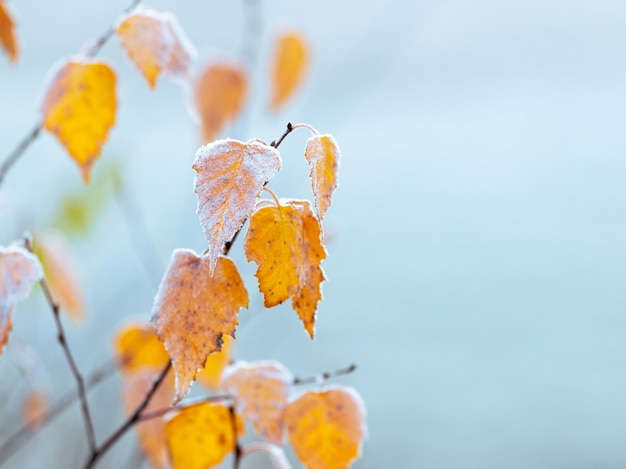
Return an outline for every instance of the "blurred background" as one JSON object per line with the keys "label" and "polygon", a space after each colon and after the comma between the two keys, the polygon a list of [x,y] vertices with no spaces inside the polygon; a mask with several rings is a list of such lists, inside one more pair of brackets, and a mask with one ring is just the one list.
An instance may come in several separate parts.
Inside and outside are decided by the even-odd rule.
{"label": "blurred background", "polygon": [[[287,122],[306,122],[336,138],[342,150],[340,185],[324,223],[329,237],[323,302],[319,306],[315,341],[310,341],[289,304],[264,311],[260,295],[252,295],[250,309],[241,313],[235,357],[243,360],[278,359],[300,377],[357,364],[357,372],[332,382],[353,386],[361,393],[368,410],[369,437],[355,468],[614,468],[626,466],[626,288],[625,152],[626,148],[626,4],[611,0],[444,1],[296,2],[286,0],[171,2],[154,0],[146,6],[173,12],[197,49],[200,62],[240,56],[249,9],[258,7],[261,29],[253,95],[243,119],[224,134],[238,139],[280,137]],[[206,245],[197,217],[191,165],[199,142],[198,125],[188,113],[185,94],[166,78],[152,92],[113,38],[98,55],[113,63],[118,73],[119,116],[101,158],[94,166],[92,186],[84,186],[74,164],[51,135],[42,135],[11,170],[0,190],[0,245],[7,245],[26,229],[37,233],[51,227],[66,231],[87,304],[87,319],[78,325],[66,320],[70,345],[85,373],[111,358],[113,334],[129,319],[148,320],[158,282],[174,248],[185,247],[202,253]],[[46,76],[54,63],[75,53],[106,30],[128,3],[121,0],[99,2],[22,0],[11,2],[23,51],[16,66],[0,58],[0,159],[4,159],[36,122]],[[19,428],[21,403],[27,387],[18,366],[25,349],[41,367],[52,400],[75,387],[42,294],[18,305],[8,349],[0,359],[0,442]],[[80,467],[88,450],[77,405],[42,430],[6,463],[5,467],[60,467]],[[279,113],[266,112],[268,71],[273,37],[284,28],[299,30],[310,42],[313,63],[297,96]],[[311,198],[307,166],[302,154],[308,134],[298,130],[280,146],[285,169],[269,184],[280,197]],[[123,420],[119,399],[120,378],[114,376],[89,394],[100,440]],[[98,467],[139,467],[134,434],[129,433]],[[255,265],[245,263],[240,242],[231,251],[251,291],[256,289]],[[269,467],[263,454],[245,459],[243,467]]]}

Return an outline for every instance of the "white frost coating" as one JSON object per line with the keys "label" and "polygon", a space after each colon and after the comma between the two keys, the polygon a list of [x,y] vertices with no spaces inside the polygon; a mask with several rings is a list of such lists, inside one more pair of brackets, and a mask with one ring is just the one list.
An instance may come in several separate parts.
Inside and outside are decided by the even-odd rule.
{"label": "white frost coating", "polygon": [[246,143],[231,139],[221,139],[202,146],[197,152],[193,167],[196,172],[194,188],[198,198],[197,212],[203,231],[208,242],[208,255],[212,272],[219,256],[222,252],[226,243],[231,239],[254,210],[255,202],[265,183],[271,179],[281,167],[280,154],[275,148],[258,141],[250,141]]}
{"label": "white frost coating", "polygon": [[249,362],[243,361],[238,361],[226,367],[223,372],[222,377],[222,381],[225,382],[233,375],[241,372],[248,373],[253,370],[263,369],[263,375],[273,379],[280,380],[289,383],[293,382],[294,378],[292,373],[280,362],[273,360],[268,360],[266,361]]}
{"label": "white frost coating", "polygon": [[35,283],[43,278],[43,270],[41,264],[36,256],[17,244],[6,247],[0,246],[0,300],[4,302],[14,304],[25,299],[29,294],[32,287]]}
{"label": "white frost coating", "polygon": [[[341,153],[338,145],[333,136],[329,134],[321,135],[318,134],[311,137],[307,140],[305,151],[305,155],[310,167],[310,177],[315,200],[315,205],[319,220],[322,220],[331,203],[332,196],[338,185],[336,180],[336,176],[338,171],[341,158]],[[322,143],[322,139],[327,139],[332,145],[332,161],[328,159]],[[326,177],[330,171],[332,175],[332,181],[328,181]],[[329,184],[328,191],[324,190],[324,184]]]}

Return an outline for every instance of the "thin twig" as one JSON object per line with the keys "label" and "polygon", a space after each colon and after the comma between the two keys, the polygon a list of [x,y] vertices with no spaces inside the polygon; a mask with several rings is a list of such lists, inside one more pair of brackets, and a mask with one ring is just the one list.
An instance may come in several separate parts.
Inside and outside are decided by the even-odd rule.
{"label": "thin twig", "polygon": [[38,121],[34,127],[22,140],[14,150],[9,155],[0,167],[0,186],[4,178],[13,165],[21,156],[30,145],[36,140],[43,128],[41,121]]}
{"label": "thin twig", "polygon": [[130,417],[99,447],[94,450],[84,466],[84,469],[92,468],[95,464],[121,437],[140,420],[141,414],[148,405],[170,370],[172,365],[170,360],[153,383],[149,391],[147,392],[142,401],[136,408]]}
{"label": "thin twig", "polygon": [[92,453],[96,448],[96,442],[94,429],[88,403],[85,383],[76,363],[67,341],[61,319],[59,306],[53,299],[45,278],[41,278],[40,283],[41,287],[53,313],[54,318],[57,330],[57,338],[65,354],[68,363],[74,376],[77,385],[77,389],[80,400],[82,413],[90,449]]}
{"label": "thin twig", "polygon": [[[44,422],[37,426],[33,426],[31,421],[29,421],[8,438],[0,447],[0,465],[4,464],[7,460],[27,442],[27,438],[33,436],[73,404],[79,396],[77,390],[73,389],[62,396],[48,411]],[[117,368],[116,360],[110,360],[88,376],[85,380],[85,388],[88,391],[107,378],[114,374]]]}
{"label": "thin twig", "polygon": [[357,367],[355,363],[347,367],[337,370],[330,372],[325,372],[320,375],[312,377],[302,378],[294,378],[293,383],[295,385],[314,384],[320,382],[326,381],[326,380],[340,376],[349,374],[355,371]]}
{"label": "thin twig", "polygon": [[279,146],[287,136],[288,135],[294,130],[294,128],[291,123],[292,122],[288,122],[286,128],[286,130],[283,134],[279,139],[280,140],[276,141],[275,140],[270,143],[270,147],[271,146],[275,148],[278,148]]}
{"label": "thin twig", "polygon": [[233,469],[239,469],[240,467],[242,453],[242,449],[238,438],[237,417],[235,409],[234,404],[229,405],[229,411],[233,436],[235,442],[234,449],[234,454]]}
{"label": "thin twig", "polygon": [[[95,43],[86,50],[85,55],[87,57],[93,57],[97,55],[102,48],[111,38],[115,34],[116,28],[114,24],[108,28],[95,42]],[[125,9],[122,14],[126,14],[131,13],[134,9],[138,7],[142,0],[133,0],[130,6]]]}

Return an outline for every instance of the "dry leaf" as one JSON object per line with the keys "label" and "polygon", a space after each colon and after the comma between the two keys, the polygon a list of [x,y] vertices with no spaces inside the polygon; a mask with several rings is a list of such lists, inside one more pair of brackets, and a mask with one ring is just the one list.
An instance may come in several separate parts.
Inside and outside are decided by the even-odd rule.
{"label": "dry leaf", "polygon": [[248,93],[248,78],[243,69],[238,65],[226,63],[216,63],[208,65],[200,74],[195,84],[195,105],[201,121],[203,142],[213,141],[224,129],[230,123],[234,121],[241,112]]}
{"label": "dry leaf", "polygon": [[360,455],[361,444],[366,434],[365,417],[365,411],[362,400],[353,389],[341,387],[336,387],[323,391],[310,391],[305,393],[288,405],[284,414],[284,418],[287,428],[288,438],[299,460],[309,469],[344,469],[350,467],[352,461]]}
{"label": "dry leaf", "polygon": [[61,310],[74,320],[84,319],[85,313],[85,308],[79,283],[78,276],[75,271],[67,240],[60,232],[52,231],[46,231],[35,238],[32,249],[39,259],[43,267],[45,277],[52,296],[61,306]]}
{"label": "dry leaf", "polygon": [[189,41],[178,24],[176,17],[171,14],[156,11],[143,8],[139,8],[129,15],[122,18],[116,30],[122,44],[131,59],[147,80],[152,89],[156,86],[157,79],[162,71],[170,75],[189,79],[194,52]]}
{"label": "dry leaf", "polygon": [[29,392],[23,403],[22,407],[23,419],[26,426],[31,429],[41,426],[46,421],[48,410],[48,400],[46,395],[39,391],[34,390]]}
{"label": "dry leaf", "polygon": [[315,135],[307,141],[305,152],[305,156],[311,168],[310,174],[318,217],[321,221],[330,205],[333,193],[337,186],[337,173],[339,165],[340,151],[335,139],[332,135]]}
{"label": "dry leaf", "polygon": [[276,110],[283,106],[292,96],[301,83],[307,69],[309,60],[308,46],[300,34],[296,32],[292,32],[281,35],[277,40],[275,56],[273,60],[271,80],[272,90],[272,95],[270,105],[271,109]]}
{"label": "dry leaf", "polygon": [[148,370],[157,371],[162,370],[169,361],[170,358],[164,345],[157,336],[151,324],[130,324],[121,329],[116,335],[114,342],[114,351],[116,358],[121,370],[126,373],[131,373]]}
{"label": "dry leaf", "polygon": [[281,364],[277,362],[257,362],[253,363],[238,362],[228,367],[224,374],[223,383],[225,390],[235,398],[237,413],[245,420],[251,423],[259,434],[273,443],[282,444],[283,438],[283,411],[287,403],[293,379],[292,374]]}
{"label": "dry leaf", "polygon": [[230,139],[216,141],[199,148],[192,168],[196,171],[194,189],[198,198],[198,207],[197,211],[204,234],[208,242],[208,256],[213,270],[218,257],[223,251],[225,245],[241,227],[253,210],[257,198],[265,183],[273,177],[280,168],[281,162],[279,152],[273,147],[258,141],[250,141],[246,143]]}
{"label": "dry leaf", "polygon": [[[153,467],[160,468],[167,466],[168,462],[168,450],[165,429],[165,417],[161,416],[146,420],[135,425],[139,443],[142,451]],[[152,386],[157,376],[153,370],[148,369],[124,375],[122,394],[123,406],[127,415],[131,415],[142,401]],[[142,414],[148,414],[153,411],[169,408],[174,395],[174,374],[170,371],[152,397]]]}
{"label": "dry leaf", "polygon": [[0,0],[0,45],[6,52],[11,62],[16,62],[19,54],[19,48],[16,37],[14,20],[4,1]]}
{"label": "dry leaf", "polygon": [[12,315],[16,303],[25,299],[29,294],[34,284],[43,278],[43,269],[37,257],[16,243],[8,247],[0,247],[0,352],[1,354],[8,340],[8,336],[12,326]]}
{"label": "dry leaf", "polygon": [[302,321],[308,334],[313,338],[317,304],[322,299],[321,290],[321,282],[325,280],[324,273],[320,265],[322,260],[326,258],[326,252],[321,242],[321,226],[312,211],[308,201],[287,200],[282,202],[280,206],[271,205],[260,208],[253,213],[244,244],[246,258],[259,264],[256,274],[259,282],[259,289],[263,294],[266,307],[276,306],[291,297],[294,309]]}
{"label": "dry leaf", "polygon": [[71,60],[66,63],[56,72],[46,93],[41,110],[43,118],[43,126],[56,137],[79,166],[84,181],[89,182],[91,168],[101,152],[101,148],[107,139],[110,128],[114,125],[117,105],[115,88],[116,84],[116,76],[114,70],[106,63],[87,60]]}
{"label": "dry leaf", "polygon": [[187,393],[198,372],[204,365],[209,354],[221,350],[224,335],[234,335],[238,320],[237,316],[240,309],[248,306],[248,295],[244,284],[234,263],[227,257],[218,257],[215,270],[211,276],[209,258],[205,256],[200,257],[190,250],[176,249],[173,254],[172,259],[159,288],[153,309],[151,320],[160,339],[164,342],[172,361],[176,376],[176,393],[175,402],[180,401]]}
{"label": "dry leaf", "polygon": [[183,408],[179,413],[166,423],[166,431],[173,469],[207,469],[220,464],[225,457],[234,450],[236,440],[230,410],[224,405],[208,403],[203,403]]}
{"label": "dry leaf", "polygon": [[223,345],[221,351],[212,353],[208,356],[203,369],[198,373],[197,378],[199,382],[207,388],[216,390],[221,387],[222,375],[225,368],[230,362],[231,358],[232,350],[235,341],[231,336],[227,335],[223,337]]}

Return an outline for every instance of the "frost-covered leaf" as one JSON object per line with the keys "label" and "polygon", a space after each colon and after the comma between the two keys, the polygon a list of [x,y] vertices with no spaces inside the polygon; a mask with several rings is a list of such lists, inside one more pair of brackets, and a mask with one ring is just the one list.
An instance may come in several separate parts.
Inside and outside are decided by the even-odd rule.
{"label": "frost-covered leaf", "polygon": [[4,50],[8,56],[10,61],[13,62],[17,61],[19,53],[19,48],[15,31],[15,24],[11,14],[6,4],[3,0],[0,0],[0,45]]}
{"label": "frost-covered leaf", "polygon": [[[235,449],[235,431],[229,408],[221,404],[205,403],[185,407],[166,423],[166,431],[173,469],[208,469],[221,463],[226,456]],[[237,428],[238,434],[241,429]]]}
{"label": "frost-covered leaf", "polygon": [[271,205],[260,208],[253,213],[244,244],[246,258],[259,264],[256,274],[259,282],[259,289],[263,294],[266,307],[276,306],[291,297],[293,307],[302,321],[308,334],[313,338],[317,304],[322,299],[321,284],[326,278],[320,264],[326,257],[326,252],[321,242],[321,226],[314,214],[308,201],[287,200],[281,202],[280,206]]}
{"label": "frost-covered leaf", "polygon": [[116,76],[114,70],[104,62],[77,59],[68,61],[57,70],[46,92],[41,110],[44,128],[53,134],[65,148],[79,166],[84,181],[89,182],[91,168],[101,152],[102,147],[108,137],[110,128],[114,125],[117,107],[116,92]]}
{"label": "frost-covered leaf", "polygon": [[204,366],[197,376],[198,381],[207,388],[216,390],[221,387],[222,377],[223,371],[230,362],[232,353],[232,349],[235,341],[230,335],[223,336],[223,344],[222,349],[218,352],[213,352],[208,356]]}
{"label": "frost-covered leaf", "polygon": [[153,309],[151,322],[154,324],[157,335],[165,344],[171,358],[176,377],[176,391],[175,402],[180,401],[187,393],[198,372],[204,365],[209,354],[222,349],[223,336],[228,335],[234,336],[238,321],[238,313],[241,308],[248,306],[248,295],[244,284],[234,263],[227,257],[218,257],[214,273],[210,272],[210,259],[206,256],[200,257],[190,250],[176,249],[173,254],[172,259],[159,288]]}
{"label": "frost-covered leaf", "polygon": [[321,391],[307,391],[288,405],[283,416],[287,427],[288,438],[299,460],[309,469],[344,469],[350,467],[352,461],[359,457],[361,444],[366,434],[365,409],[361,398],[352,388],[336,387]]}
{"label": "frost-covered leaf", "polygon": [[[160,416],[140,422],[134,426],[141,450],[153,467],[158,468],[166,467],[168,463],[168,453],[167,440],[165,432],[165,416]],[[123,406],[126,414],[131,416],[151,388],[158,373],[146,369],[124,374],[123,378],[122,397]],[[154,394],[142,414],[148,414],[153,411],[165,409],[171,404],[174,394],[174,377],[171,369]]]}
{"label": "frost-covered leaf", "polygon": [[292,96],[302,81],[308,67],[309,57],[308,47],[303,37],[298,32],[289,32],[283,34],[277,38],[275,54],[273,60],[271,72],[272,98],[271,96],[270,108],[276,110],[283,106]]}
{"label": "frost-covered leaf", "polygon": [[29,294],[34,284],[43,277],[42,267],[37,257],[21,246],[15,244],[8,247],[0,247],[0,352],[1,354],[8,340],[8,336],[12,326],[12,315],[16,303],[25,299]]}
{"label": "frost-covered leaf", "polygon": [[198,200],[198,207],[197,211],[204,234],[208,242],[208,254],[212,271],[219,255],[223,252],[226,243],[232,238],[252,212],[257,198],[265,183],[273,177],[280,168],[281,160],[278,151],[273,147],[258,141],[250,141],[246,143],[230,139],[218,140],[201,147],[197,152],[193,167],[196,172],[194,187]]}
{"label": "frost-covered leaf", "polygon": [[155,87],[159,75],[163,72],[171,76],[189,79],[192,62],[195,53],[188,39],[178,24],[176,17],[170,13],[160,12],[144,8],[140,8],[123,17],[119,23],[116,30],[122,44],[131,59],[147,80],[151,88]]}
{"label": "frost-covered leaf", "polygon": [[281,364],[277,362],[257,362],[251,363],[237,362],[227,368],[224,374],[223,383],[225,390],[235,398],[237,413],[245,420],[251,423],[257,432],[262,436],[273,443],[282,444],[284,428],[282,414],[287,403],[293,378],[292,374]]}
{"label": "frost-covered leaf", "polygon": [[234,121],[240,114],[248,94],[248,78],[243,68],[235,64],[222,62],[207,65],[199,75],[195,85],[195,106],[200,118],[202,127],[202,137],[204,142],[209,142],[217,138],[227,125]]}
{"label": "frost-covered leaf", "polygon": [[152,324],[130,324],[125,326],[117,332],[114,341],[114,351],[117,362],[121,370],[125,373],[132,373],[140,371],[150,370],[158,372],[162,370],[169,361],[170,358],[164,345],[157,336]]}
{"label": "frost-covered leaf", "polygon": [[39,259],[43,267],[45,278],[53,298],[60,304],[61,310],[74,320],[79,320],[85,317],[85,308],[78,278],[70,252],[68,241],[60,232],[49,230],[37,236],[33,245],[33,251]]}
{"label": "frost-covered leaf", "polygon": [[340,151],[335,139],[332,135],[315,135],[307,141],[305,152],[305,156],[311,168],[310,174],[318,219],[322,219],[331,203],[332,196],[337,186],[337,173],[339,165]]}

